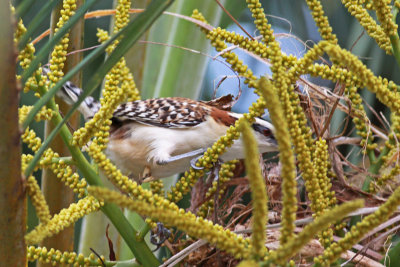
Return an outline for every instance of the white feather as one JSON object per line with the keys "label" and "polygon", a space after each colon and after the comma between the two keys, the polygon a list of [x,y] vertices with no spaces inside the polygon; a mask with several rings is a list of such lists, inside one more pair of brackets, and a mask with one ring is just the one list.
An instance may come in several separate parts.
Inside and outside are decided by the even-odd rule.
{"label": "white feather", "polygon": [[[211,147],[213,143],[226,133],[228,127],[217,122],[209,116],[206,121],[196,126],[185,128],[167,128],[159,127],[133,122],[129,124],[129,131],[123,139],[111,138],[108,146],[106,152],[112,161],[116,163],[121,170],[126,174],[130,174],[137,179],[142,175],[146,167],[149,168],[153,177],[158,178],[166,177],[189,170],[190,166],[190,160],[196,156],[185,158],[163,165],[158,164],[167,160],[172,156],[184,154],[198,149]],[[227,161],[235,159],[240,159],[244,157],[243,143],[240,139],[235,141],[231,148],[229,148],[221,157],[222,161]],[[263,153],[276,150],[276,146],[267,141],[266,137],[254,131],[259,144],[260,152]],[[266,127],[273,128],[270,123],[261,120],[256,122]],[[242,116],[238,114],[238,117]]]}

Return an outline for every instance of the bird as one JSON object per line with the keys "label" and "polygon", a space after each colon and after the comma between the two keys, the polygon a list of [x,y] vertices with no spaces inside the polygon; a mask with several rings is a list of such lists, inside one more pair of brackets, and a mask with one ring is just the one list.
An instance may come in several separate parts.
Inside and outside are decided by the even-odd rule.
{"label": "bird", "polygon": [[[244,115],[230,111],[229,103],[233,97],[229,95],[209,101],[198,101],[181,97],[167,97],[133,101],[120,104],[115,110],[111,119],[110,135],[108,144],[104,154],[125,174],[136,180],[140,180],[145,176],[150,176],[155,179],[163,178],[187,171],[192,167],[196,168],[194,162],[198,158],[222,136],[226,134],[228,128]],[[267,121],[257,117],[251,127],[257,140],[260,153],[277,151],[277,143],[274,136],[275,131],[273,125]],[[76,102],[83,91],[71,82],[66,82],[56,94],[70,105]],[[218,158],[223,162],[244,158],[244,145],[240,138]],[[100,103],[90,96],[85,98],[78,109],[87,121],[100,109]]]}

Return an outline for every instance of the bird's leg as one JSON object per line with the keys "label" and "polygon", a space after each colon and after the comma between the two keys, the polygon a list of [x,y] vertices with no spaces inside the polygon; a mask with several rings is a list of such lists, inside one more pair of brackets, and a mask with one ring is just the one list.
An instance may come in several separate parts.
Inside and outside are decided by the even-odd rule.
{"label": "bird's leg", "polygon": [[139,177],[139,181],[142,183],[150,182],[158,179],[152,176],[151,175],[151,170],[149,166],[145,166],[145,167],[142,173]]}
{"label": "bird's leg", "polygon": [[207,150],[203,148],[201,148],[196,150],[195,150],[185,153],[178,155],[172,156],[167,159],[161,161],[157,161],[158,166],[159,165],[163,165],[177,161],[182,159],[189,158],[196,156],[201,155]]}
{"label": "bird's leg", "polygon": [[153,252],[159,249],[162,244],[171,236],[171,232],[165,227],[164,226],[161,222],[157,222],[157,227],[156,231],[151,233],[150,238],[150,242],[155,245],[158,247],[153,251]]}

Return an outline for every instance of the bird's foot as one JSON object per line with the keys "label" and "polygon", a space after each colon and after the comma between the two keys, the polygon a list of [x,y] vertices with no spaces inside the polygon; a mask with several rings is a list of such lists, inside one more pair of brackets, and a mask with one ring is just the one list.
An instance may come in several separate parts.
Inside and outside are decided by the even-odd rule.
{"label": "bird's foot", "polygon": [[185,153],[169,157],[170,158],[162,160],[158,160],[157,159],[156,164],[160,165],[164,165],[178,161],[182,159],[191,158],[195,156],[202,155],[206,150],[202,148],[195,150]]}
{"label": "bird's foot", "polygon": [[150,237],[150,242],[155,245],[157,246],[155,250],[153,250],[153,252],[159,249],[164,242],[171,236],[171,233],[161,222],[157,222],[157,227],[155,232],[152,231]]}

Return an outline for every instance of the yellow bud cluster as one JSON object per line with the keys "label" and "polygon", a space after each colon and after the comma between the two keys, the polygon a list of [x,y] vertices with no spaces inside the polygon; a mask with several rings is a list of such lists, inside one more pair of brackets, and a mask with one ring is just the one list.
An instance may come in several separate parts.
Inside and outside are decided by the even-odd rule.
{"label": "yellow bud cluster", "polygon": [[118,3],[116,7],[116,12],[114,24],[114,33],[116,33],[126,26],[128,24],[129,20],[129,10],[131,6],[131,1],[129,0],[118,0]]}
{"label": "yellow bud cluster", "polygon": [[52,264],[54,266],[61,264],[67,264],[71,266],[103,266],[103,263],[106,261],[104,256],[101,256],[101,260],[91,253],[88,258],[81,254],[76,255],[76,252],[62,252],[53,248],[49,250],[45,247],[41,247],[29,246],[27,249],[27,260],[31,262],[36,261]]}
{"label": "yellow bud cluster", "polygon": [[[35,114],[35,118],[34,116],[35,121],[49,120],[53,117],[54,113],[55,112],[51,109],[44,106],[43,106],[39,112]],[[29,112],[32,110],[33,106],[27,106],[25,105],[20,108],[19,109],[19,123],[22,124]]]}
{"label": "yellow bud cluster", "polygon": [[87,184],[86,180],[83,177],[80,181],[78,173],[74,172],[71,167],[66,164],[62,159],[57,162],[52,162],[52,159],[59,158],[59,154],[55,152],[50,149],[47,149],[44,154],[39,164],[43,167],[50,165],[50,167],[53,172],[61,181],[72,189],[74,193],[78,194],[79,199],[80,198],[84,197]]}
{"label": "yellow bud cluster", "polygon": [[[73,172],[70,166],[66,164],[61,160],[56,163],[52,162],[52,158],[60,158],[59,154],[55,152],[49,147],[44,153],[39,163],[39,167],[43,168],[49,165],[58,178],[68,186],[76,193],[78,194],[78,197],[83,197],[85,194],[85,190],[87,183],[85,179],[79,179],[79,175]],[[24,143],[26,143],[31,150],[37,152],[42,144],[40,138],[36,136],[36,133],[28,128],[22,136],[21,136]]]}
{"label": "yellow bud cluster", "polygon": [[[113,32],[114,34],[118,32],[128,24],[129,20],[129,12],[131,5],[131,1],[127,0],[118,0],[117,6],[116,7],[116,11],[114,25]],[[97,36],[100,43],[102,43],[108,40],[109,36],[107,32],[101,29],[98,29]],[[106,51],[107,53],[111,53],[119,43],[119,39],[116,39],[111,45],[107,47]]]}
{"label": "yellow bud cluster", "polygon": [[197,217],[198,216],[205,218],[214,211],[214,199],[211,197],[216,193],[218,193],[218,200],[222,197],[225,192],[226,188],[226,184],[234,175],[233,171],[236,166],[237,160],[233,160],[223,164],[222,165],[219,171],[218,177],[218,181],[213,181],[212,186],[208,190],[205,196],[208,200],[203,203],[200,207],[197,213]]}
{"label": "yellow bud cluster", "polygon": [[[66,59],[69,40],[69,34],[66,34],[62,39],[59,44],[57,44],[51,54],[50,63],[49,67],[50,71],[48,74],[48,79],[53,83],[57,83],[64,75],[63,70]],[[77,7],[76,0],[63,0],[63,7],[60,11],[60,17],[57,23],[57,28],[56,26],[55,32],[57,32],[70,18],[74,13]]]}
{"label": "yellow bud cluster", "polygon": [[[259,42],[256,40],[252,40],[248,38],[234,32],[230,32],[225,29],[222,29],[218,27],[209,32],[207,36],[208,39],[215,39],[219,38],[219,39],[232,44],[238,46],[263,58],[272,58],[272,52],[270,48],[266,44]],[[290,55],[282,55],[283,63],[285,67],[289,67],[293,65],[297,60],[296,56]]]}
{"label": "yellow bud cluster", "polygon": [[[325,140],[320,138],[316,144],[316,148],[314,160],[313,162],[316,173],[316,177],[315,184],[309,187],[315,189],[312,192],[308,194],[309,198],[311,196],[314,198],[310,198],[311,202],[311,207],[314,212],[316,217],[320,216],[326,212],[329,212],[330,208],[336,203],[335,192],[331,190],[332,186],[331,182],[327,175],[328,171],[328,164],[329,160],[328,151],[328,147]],[[325,247],[329,246],[333,240],[333,230],[330,228],[324,229],[320,235],[320,240],[321,244]]]}
{"label": "yellow bud cluster", "polygon": [[347,9],[351,15],[357,19],[366,31],[377,43],[387,54],[392,54],[392,49],[389,37],[385,33],[380,25],[377,25],[376,21],[370,16],[366,8],[363,7],[359,0],[342,0],[342,2]]}
{"label": "yellow bud cluster", "polygon": [[116,166],[111,163],[111,162],[101,150],[99,146],[94,142],[89,146],[88,154],[92,157],[93,160],[103,172],[112,183],[120,189],[120,190],[129,194],[133,197],[137,199],[145,201],[149,203],[157,203],[165,199],[159,195],[155,195],[149,190],[144,189],[140,186],[137,183],[121,173]]}
{"label": "yellow bud cluster", "polygon": [[[327,227],[334,221],[341,219],[354,210],[363,206],[363,201],[359,200],[348,202],[334,208],[329,212],[326,213],[308,225],[295,237],[294,237],[281,247],[277,250],[272,252],[268,258],[268,260],[280,266],[285,264],[291,256],[295,255],[299,250],[313,238],[316,233],[323,229]],[[322,266],[330,266],[326,264]]]}
{"label": "yellow bud cluster", "polygon": [[377,17],[380,22],[386,35],[390,37],[393,36],[397,36],[398,39],[397,31],[398,25],[393,21],[393,17],[391,11],[392,7],[387,0],[373,0],[372,3],[373,8],[376,12]]}
{"label": "yellow bud cluster", "polygon": [[363,87],[363,83],[354,73],[350,71],[345,68],[342,68],[336,65],[329,66],[324,64],[319,64],[317,63],[308,67],[306,73],[307,73],[315,77],[320,77],[323,79],[330,80],[334,82],[338,82],[343,83],[347,86],[354,86],[359,88]]}
{"label": "yellow bud cluster", "polygon": [[377,144],[373,144],[374,138],[370,129],[367,125],[369,121],[362,104],[362,100],[361,96],[357,92],[357,87],[352,86],[350,87],[346,87],[345,92],[349,98],[352,104],[352,110],[356,116],[353,120],[357,130],[357,134],[362,137],[361,146],[367,148],[363,151],[365,153],[370,150],[374,150],[377,146]]}
{"label": "yellow bud cluster", "polygon": [[265,15],[264,10],[259,0],[246,0],[248,7],[251,12],[254,19],[254,23],[262,36],[263,36],[263,41],[267,44],[274,42],[275,40],[271,26],[268,22]]}
{"label": "yellow bud cluster", "polygon": [[[197,10],[199,9],[194,9],[192,12],[192,13],[191,17],[202,22],[206,24],[210,24],[208,22],[202,14],[202,13]],[[208,29],[200,28],[203,33],[207,34],[210,31],[206,30]]]}
{"label": "yellow bud cluster", "polygon": [[282,181],[283,200],[282,221],[282,226],[280,242],[281,244],[285,244],[289,239],[293,237],[295,227],[294,222],[296,218],[297,204],[296,176],[295,161],[293,152],[291,146],[289,128],[284,116],[283,108],[279,100],[277,90],[268,79],[262,77],[259,82],[259,91],[266,97],[268,97],[267,107],[269,111],[270,117],[275,127],[275,131],[274,135],[277,140],[280,153],[280,161],[282,165],[281,173]]}
{"label": "yellow bud cluster", "polygon": [[40,138],[36,136],[36,134],[33,130],[29,130],[29,128],[28,127],[24,133],[21,137],[24,143],[26,143],[30,149],[34,152],[37,152],[40,148],[41,144],[41,140]]}
{"label": "yellow bud cluster", "polygon": [[326,47],[326,51],[333,61],[337,62],[341,66],[347,66],[352,73],[357,73],[359,80],[363,81],[364,85],[372,92],[376,94],[377,98],[384,104],[389,107],[393,111],[398,111],[400,108],[400,99],[395,92],[388,89],[388,81],[380,77],[376,77],[371,70],[366,67],[357,57],[348,51],[339,47],[340,46],[331,45]]}
{"label": "yellow bud cluster", "polygon": [[[28,43],[19,53],[18,55],[18,59],[22,68],[25,69],[29,66],[33,58],[35,51],[35,49],[32,43]],[[17,25],[17,27],[16,31],[14,35],[14,42],[17,44],[21,36],[26,33],[26,29],[23,23],[22,19],[20,19]]]}
{"label": "yellow bud cluster", "polygon": [[76,2],[76,0],[63,0],[63,7],[61,11],[60,9],[60,18],[57,23],[57,27],[55,30],[56,33],[70,18],[72,16],[75,14],[75,11],[77,7]]}
{"label": "yellow bud cluster", "polygon": [[48,223],[51,218],[49,207],[41,190],[36,180],[33,176],[29,176],[26,183],[27,191],[27,192],[36,211],[36,214],[41,223],[46,224]]}
{"label": "yellow bud cluster", "polygon": [[206,240],[211,244],[215,244],[218,248],[231,254],[236,258],[247,258],[249,255],[249,250],[246,245],[245,241],[242,237],[235,234],[229,230],[225,230],[221,225],[214,224],[210,221],[206,220],[182,209],[177,209],[176,205],[164,199],[161,203],[151,203],[141,200],[133,200],[127,196],[114,191],[99,187],[89,187],[89,193],[93,195],[97,198],[107,202],[112,202],[121,207],[125,207],[138,213],[164,223],[166,225],[175,227],[182,231],[186,232],[190,236]]}
{"label": "yellow bud cluster", "polygon": [[28,68],[33,58],[34,52],[35,54],[35,49],[33,45],[30,43],[28,43],[24,49],[20,51],[20,52],[18,55],[18,59],[20,62],[21,67],[24,69]]}
{"label": "yellow bud cluster", "polygon": [[391,169],[389,173],[385,174],[375,180],[376,185],[375,186],[372,182],[370,185],[370,189],[369,187],[371,193],[376,192],[377,187],[381,187],[387,184],[387,182],[391,180],[395,180],[395,177],[399,175],[400,173],[400,166],[398,165],[397,165]]}
{"label": "yellow bud cluster", "polygon": [[52,236],[60,232],[74,223],[79,219],[88,214],[92,212],[96,211],[100,208],[102,204],[96,199],[92,196],[88,196],[75,203],[71,204],[68,208],[62,210],[57,214],[53,216],[53,218],[45,224],[41,223],[33,230],[25,236],[26,244],[36,244],[40,242],[44,239],[48,237]]}
{"label": "yellow bud cluster", "polygon": [[378,210],[364,218],[361,222],[359,222],[354,226],[352,226],[351,230],[340,240],[336,243],[334,243],[324,251],[323,255],[315,259],[316,263],[320,263],[327,266],[335,261],[341,254],[349,249],[360,240],[363,236],[376,227],[387,220],[397,209],[400,204],[400,187],[398,187],[385,203],[380,206]]}
{"label": "yellow bud cluster", "polygon": [[160,180],[157,180],[150,182],[150,189],[153,194],[158,194],[156,195],[164,196],[165,192],[164,191],[164,185],[163,180],[159,179]]}
{"label": "yellow bud cluster", "polygon": [[[33,158],[33,155],[29,154],[22,154],[21,158],[22,164],[21,162],[21,167],[22,173],[25,171],[29,163]],[[36,171],[38,167],[36,166],[37,167],[33,170]]]}
{"label": "yellow bud cluster", "polygon": [[311,12],[313,18],[317,26],[322,38],[334,44],[337,44],[338,42],[336,35],[332,33],[332,28],[329,23],[328,18],[324,15],[324,11],[323,10],[322,5],[319,0],[306,0],[306,2]]}
{"label": "yellow bud cluster", "polygon": [[259,153],[257,141],[254,136],[250,126],[246,121],[243,121],[240,126],[240,130],[242,131],[243,138],[242,138],[245,150],[245,164],[250,186],[252,199],[253,213],[252,211],[253,217],[251,251],[253,258],[260,259],[264,256],[267,251],[265,244],[265,233],[268,216],[268,201],[265,181],[262,175],[259,160]]}
{"label": "yellow bud cluster", "polygon": [[317,142],[316,145],[315,157],[313,162],[316,174],[313,180],[307,181],[309,190],[309,194],[308,195],[311,201],[311,207],[317,217],[321,215],[325,210],[329,209],[330,199],[324,197],[330,195],[329,191],[332,186],[327,175],[328,148],[326,144],[326,141],[320,138]]}
{"label": "yellow bud cluster", "polygon": [[391,129],[388,135],[388,139],[385,143],[385,147],[389,150],[387,154],[383,158],[385,165],[388,166],[393,162],[397,162],[399,160],[398,141],[399,139],[400,141],[400,117],[398,112],[392,112],[391,115]]}
{"label": "yellow bud cluster", "polygon": [[18,43],[18,42],[22,35],[24,35],[26,32],[27,31],[23,23],[22,19],[18,19],[20,20],[18,21],[17,26],[14,33],[14,43]]}

